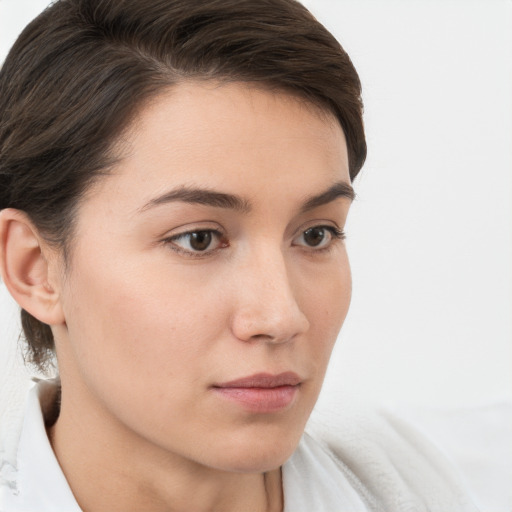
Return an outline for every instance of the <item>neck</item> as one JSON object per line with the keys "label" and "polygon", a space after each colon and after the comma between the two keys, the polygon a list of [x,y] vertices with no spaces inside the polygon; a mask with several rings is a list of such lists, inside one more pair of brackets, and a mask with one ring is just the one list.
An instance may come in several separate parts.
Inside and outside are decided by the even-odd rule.
{"label": "neck", "polygon": [[[170,512],[188,510],[196,512],[227,512],[245,510],[268,512],[282,512],[283,505],[280,468],[264,473],[232,473],[208,467],[168,452],[131,432],[105,413],[100,406],[88,404],[86,400],[68,400],[65,391],[62,396],[61,409],[58,420],[49,430],[49,436],[54,451],[78,503],[84,512],[120,511]],[[77,411],[77,401],[81,407]]]}

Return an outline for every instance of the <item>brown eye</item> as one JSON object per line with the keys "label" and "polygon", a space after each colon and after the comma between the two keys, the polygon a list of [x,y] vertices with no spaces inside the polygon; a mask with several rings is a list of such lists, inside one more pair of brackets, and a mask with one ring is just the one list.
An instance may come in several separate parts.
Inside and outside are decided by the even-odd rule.
{"label": "brown eye", "polygon": [[207,255],[214,252],[218,249],[226,247],[229,245],[228,241],[218,230],[199,230],[195,231],[190,231],[173,236],[163,241],[172,249],[183,254],[196,255]]}
{"label": "brown eye", "polygon": [[304,231],[294,239],[293,244],[294,245],[318,250],[326,248],[338,240],[343,240],[345,237],[344,232],[333,226],[314,226]]}
{"label": "brown eye", "polygon": [[211,231],[199,231],[195,232],[189,234],[190,238],[189,243],[191,248],[196,251],[204,251],[210,247],[212,240],[212,235]]}
{"label": "brown eye", "polygon": [[309,229],[304,232],[304,240],[306,244],[310,246],[315,247],[321,244],[325,238],[326,234],[325,233],[325,229],[321,227],[314,227]]}

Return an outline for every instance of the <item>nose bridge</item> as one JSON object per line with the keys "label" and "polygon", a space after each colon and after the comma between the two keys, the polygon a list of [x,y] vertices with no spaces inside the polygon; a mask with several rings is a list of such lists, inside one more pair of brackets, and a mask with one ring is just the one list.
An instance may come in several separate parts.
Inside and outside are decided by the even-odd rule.
{"label": "nose bridge", "polygon": [[290,275],[285,256],[281,250],[276,248],[271,248],[263,246],[259,251],[253,251],[245,260],[240,271],[240,281],[237,287],[238,292],[233,323],[233,330],[237,338],[248,341],[256,338],[260,338],[277,343],[281,343],[289,340],[308,329],[309,323],[298,302],[290,279]]}

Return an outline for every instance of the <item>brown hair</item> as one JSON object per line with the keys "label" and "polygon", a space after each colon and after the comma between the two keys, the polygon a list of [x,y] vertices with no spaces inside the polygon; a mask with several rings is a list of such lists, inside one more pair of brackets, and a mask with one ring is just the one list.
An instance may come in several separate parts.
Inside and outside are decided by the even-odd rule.
{"label": "brown hair", "polygon": [[[333,36],[297,0],[58,0],[27,26],[12,48],[0,72],[0,210],[9,207],[25,211],[46,239],[66,251],[73,229],[73,221],[78,202],[93,181],[106,172],[112,162],[111,147],[136,114],[143,102],[163,89],[186,79],[252,82],[290,92],[320,106],[336,116],[346,136],[351,180],[357,175],[365,160],[366,148],[362,117],[361,86],[358,76],[348,56]],[[55,342],[50,328],[22,310],[22,326],[29,346],[28,359],[42,370],[53,356]]]}

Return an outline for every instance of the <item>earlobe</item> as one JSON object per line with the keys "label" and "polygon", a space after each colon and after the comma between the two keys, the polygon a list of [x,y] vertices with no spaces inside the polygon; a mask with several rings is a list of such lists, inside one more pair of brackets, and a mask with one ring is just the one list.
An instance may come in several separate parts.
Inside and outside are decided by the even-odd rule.
{"label": "earlobe", "polygon": [[56,325],[64,323],[59,294],[54,283],[50,282],[50,270],[47,255],[49,251],[38,232],[24,212],[9,208],[0,211],[0,270],[2,279],[12,296],[21,307],[40,321],[49,325]]}

